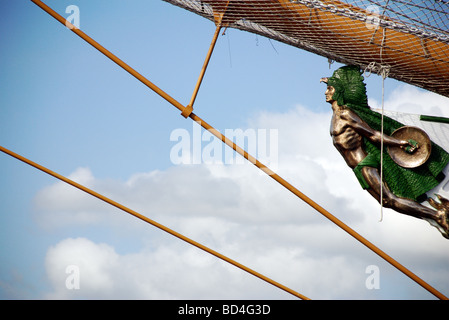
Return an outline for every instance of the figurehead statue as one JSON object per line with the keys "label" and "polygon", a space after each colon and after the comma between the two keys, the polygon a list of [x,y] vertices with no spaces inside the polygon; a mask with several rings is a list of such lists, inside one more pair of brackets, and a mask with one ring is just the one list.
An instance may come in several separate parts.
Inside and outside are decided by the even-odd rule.
{"label": "figurehead statue", "polygon": [[[325,94],[327,102],[331,104],[333,112],[331,123],[331,134],[334,145],[343,157],[348,165],[352,169],[363,189],[367,190],[378,202],[382,201],[382,205],[404,214],[426,220],[438,229],[444,237],[449,238],[449,200],[437,195],[439,201],[429,198],[426,193],[441,183],[444,176],[442,172],[449,162],[449,154],[430,140],[422,130],[412,127],[408,127],[386,116],[382,118],[381,114],[370,109],[368,102],[364,80],[361,70],[355,66],[345,66],[335,71],[331,77],[320,79],[328,85]],[[399,162],[400,158],[406,161],[414,160],[413,166],[408,166]],[[423,201],[428,201],[431,207],[423,205]],[[381,158],[382,162],[382,179],[380,174]],[[415,161],[419,157],[420,162]]]}

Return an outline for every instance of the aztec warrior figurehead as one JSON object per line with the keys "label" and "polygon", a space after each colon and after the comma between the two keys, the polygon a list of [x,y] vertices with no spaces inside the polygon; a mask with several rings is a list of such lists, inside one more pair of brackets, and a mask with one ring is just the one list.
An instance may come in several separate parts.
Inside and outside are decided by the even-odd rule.
{"label": "aztec warrior figurehead", "polygon": [[[442,171],[449,162],[449,154],[440,147],[429,140],[430,153],[425,162],[414,168],[403,167],[395,162],[388,152],[386,148],[395,148],[401,152],[412,156],[420,150],[420,145],[413,139],[402,139],[394,137],[395,130],[406,126],[384,115],[383,124],[383,136],[381,130],[382,122],[380,113],[373,111],[369,108],[365,85],[360,68],[353,66],[345,66],[335,71],[332,77],[320,79],[328,85],[325,94],[327,102],[331,104],[333,112],[331,123],[331,134],[334,145],[344,158],[348,166],[352,168],[362,187],[368,191],[379,203],[382,195],[383,206],[414,217],[427,220],[441,232],[443,236],[449,239],[449,201],[438,195],[439,202],[427,197],[425,193],[439,185],[444,177]],[[382,181],[380,173],[380,166],[381,158],[383,159]],[[385,148],[381,157],[381,142]],[[427,200],[431,207],[421,204]]]}

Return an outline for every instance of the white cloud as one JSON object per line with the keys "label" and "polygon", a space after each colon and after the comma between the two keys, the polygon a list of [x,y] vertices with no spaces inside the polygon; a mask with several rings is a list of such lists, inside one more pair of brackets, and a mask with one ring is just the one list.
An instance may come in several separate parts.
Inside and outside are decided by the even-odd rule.
{"label": "white cloud", "polygon": [[[113,279],[110,278],[111,272],[115,267],[119,258],[113,248],[106,244],[95,244],[90,240],[82,238],[76,239],[66,239],[62,241],[48,250],[45,263],[48,277],[55,291],[49,294],[46,298],[53,299],[63,299],[73,297],[72,292],[81,292],[92,298],[96,295],[108,295],[113,289]],[[76,273],[70,270],[69,266],[76,266],[80,271],[75,275],[80,278],[76,280],[81,285],[73,287],[67,284],[69,278]]]}
{"label": "white cloud", "polygon": [[[104,203],[76,188],[61,181],[60,181],[39,191],[34,200],[35,207],[38,212],[43,212],[43,214],[39,214],[37,221],[44,228],[52,228],[70,225],[80,225],[97,223],[105,218],[103,213],[109,209]],[[96,180],[91,172],[88,168],[78,168],[71,174],[67,178],[87,187],[94,189],[103,184],[103,191],[108,182],[104,182]]]}
{"label": "white cloud", "polygon": [[[445,97],[428,91],[424,91],[413,86],[407,85],[400,85],[392,92],[390,96],[385,97],[384,106],[384,110],[397,111],[415,114],[449,117],[449,99]],[[370,99],[370,107],[381,109],[381,101],[377,101]]]}
{"label": "white cloud", "polygon": [[[392,281],[383,286],[405,285],[407,293],[397,298],[427,298],[432,297],[410,281],[403,281],[401,274],[278,184],[251,165],[187,165],[173,167],[166,170],[135,174],[126,181],[107,181],[98,179],[86,168],[76,170],[71,177],[153,219],[312,298],[318,299],[359,298],[396,298],[389,290],[371,291],[365,287],[365,268],[371,264],[380,265],[384,279]],[[168,298],[206,299],[215,298],[290,298],[292,297],[175,238],[165,236],[158,230],[145,228],[142,223],[131,223],[132,218],[118,214],[108,206],[61,183],[57,183],[39,192],[36,198],[40,221],[55,228],[71,225],[87,225],[102,224],[116,230],[140,237],[142,247],[119,253],[112,244],[103,244],[80,238],[63,240],[48,250],[46,264],[48,275],[53,289],[47,297],[60,298]],[[440,290],[448,288],[447,255],[449,242],[425,222],[384,209],[384,221],[379,223],[380,207],[359,185],[352,172],[332,145],[328,130],[331,112],[317,113],[299,106],[284,114],[262,113],[248,124],[253,128],[279,128],[279,156],[278,173],[293,185],[398,260],[413,268]],[[424,101],[430,106],[441,105],[441,98],[405,87],[388,99],[390,106],[397,108],[413,92],[414,101]],[[81,290],[67,290],[65,267],[72,264],[81,266]]]}

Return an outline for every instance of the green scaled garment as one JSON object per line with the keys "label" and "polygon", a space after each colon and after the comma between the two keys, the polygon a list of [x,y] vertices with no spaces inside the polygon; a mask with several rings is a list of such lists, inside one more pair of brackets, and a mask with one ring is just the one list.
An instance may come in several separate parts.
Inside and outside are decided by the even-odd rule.
{"label": "green scaled garment", "polygon": [[[383,155],[383,178],[389,189],[397,196],[414,200],[418,202],[422,202],[427,199],[426,193],[438,185],[444,177],[442,171],[449,162],[449,154],[439,146],[432,142],[432,151],[428,161],[424,164],[416,168],[404,168],[395,163],[389,155],[384,146]],[[367,103],[365,85],[359,68],[352,66],[346,66],[335,71],[333,76],[328,80],[328,84],[334,87],[337,90],[333,97],[340,105],[348,107],[353,111],[374,130],[381,131],[381,114],[370,109]],[[376,159],[380,165],[380,145],[375,144],[364,137],[364,148],[368,155],[369,159]],[[397,129],[405,125],[384,115],[384,134],[390,135]]]}
{"label": "green scaled garment", "polygon": [[[444,177],[442,171],[449,162],[449,154],[436,144],[432,142],[432,151],[428,161],[424,164],[416,168],[404,168],[396,164],[391,158],[384,147],[383,158],[383,177],[390,190],[397,196],[411,199],[420,202],[424,201],[427,197],[425,193],[437,186],[441,182]],[[346,106],[352,110],[373,129],[381,131],[381,114],[365,107],[355,106],[350,104]],[[384,117],[384,134],[390,135],[397,129],[405,125],[385,116]],[[374,156],[380,160],[380,147],[364,137],[365,150],[368,154]]]}

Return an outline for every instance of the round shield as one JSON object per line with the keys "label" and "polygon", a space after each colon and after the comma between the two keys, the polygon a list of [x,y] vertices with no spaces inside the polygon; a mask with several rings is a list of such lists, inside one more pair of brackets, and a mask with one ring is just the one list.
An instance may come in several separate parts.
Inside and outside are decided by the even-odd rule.
{"label": "round shield", "polygon": [[431,151],[431,142],[429,137],[422,129],[411,126],[404,126],[394,131],[391,136],[397,139],[410,141],[414,144],[418,144],[413,147],[408,148],[388,146],[387,149],[390,156],[397,164],[405,168],[415,168],[425,163],[429,158]]}

